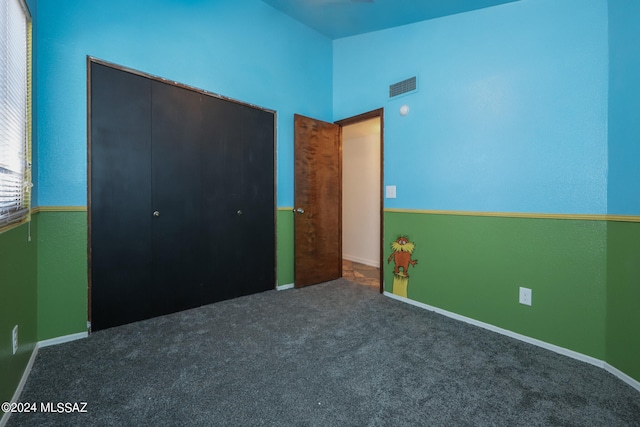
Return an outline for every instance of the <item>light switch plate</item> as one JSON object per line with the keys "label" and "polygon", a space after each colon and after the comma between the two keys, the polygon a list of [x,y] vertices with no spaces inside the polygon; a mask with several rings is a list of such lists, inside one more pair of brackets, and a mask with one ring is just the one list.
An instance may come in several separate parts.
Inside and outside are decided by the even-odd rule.
{"label": "light switch plate", "polygon": [[390,199],[395,198],[396,198],[396,186],[394,185],[388,185],[390,186],[386,186],[386,198]]}

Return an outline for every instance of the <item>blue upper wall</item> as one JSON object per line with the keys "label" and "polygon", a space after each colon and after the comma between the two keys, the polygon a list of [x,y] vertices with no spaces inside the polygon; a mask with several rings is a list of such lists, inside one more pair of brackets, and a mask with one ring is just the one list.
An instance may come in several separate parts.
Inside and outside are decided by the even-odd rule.
{"label": "blue upper wall", "polygon": [[278,171],[278,205],[293,205],[293,114],[298,113],[331,121],[332,101],[332,45],[329,39],[282,14],[259,0],[151,0],[140,1],[120,0],[98,1],[63,0],[38,0],[36,31],[37,137],[37,206],[86,205],[87,181],[87,96],[86,79],[87,55],[277,111]]}
{"label": "blue upper wall", "polygon": [[[384,106],[385,110],[385,182],[398,186],[398,199],[386,199],[386,207],[450,210],[612,214],[640,214],[640,173],[634,162],[640,154],[640,126],[635,118],[640,90],[640,55],[634,43],[635,21],[640,5],[636,0],[523,0],[509,4],[332,41],[257,0],[179,0],[90,2],[74,0],[29,0],[35,19],[35,112],[34,153],[35,205],[86,205],[86,59],[88,55],[278,111],[278,205],[287,206],[293,203],[293,113],[299,113],[326,120],[339,119]],[[387,85],[417,74],[418,92],[389,101]],[[401,104],[409,105],[411,114],[402,118],[397,112]]]}
{"label": "blue upper wall", "polygon": [[608,210],[610,214],[640,215],[640,102],[640,45],[638,41],[638,27],[640,20],[640,2],[636,0],[609,0],[609,42],[610,48],[609,115],[609,151]]}
{"label": "blue upper wall", "polygon": [[[607,213],[607,112],[608,82],[607,5],[606,0],[523,0],[517,2],[334,41],[334,119],[340,119],[380,107],[385,107],[385,185],[397,185],[397,199],[385,199],[385,207],[398,208],[476,211],[602,214]],[[388,85],[414,75],[418,76],[418,91],[392,100],[388,98]],[[399,116],[399,107],[405,103],[411,108],[408,116]]]}

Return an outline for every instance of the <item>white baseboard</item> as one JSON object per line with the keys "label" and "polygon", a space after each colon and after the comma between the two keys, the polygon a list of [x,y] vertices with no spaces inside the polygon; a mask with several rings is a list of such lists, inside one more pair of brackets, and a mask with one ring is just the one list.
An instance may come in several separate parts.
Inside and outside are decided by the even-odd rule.
{"label": "white baseboard", "polygon": [[291,284],[279,285],[275,288],[279,291],[291,289],[292,289],[296,286],[292,283]]}
{"label": "white baseboard", "polygon": [[605,362],[604,365],[604,369],[613,375],[617,377],[637,390],[640,391],[640,381],[638,381],[616,368],[612,366]]}
{"label": "white baseboard", "polygon": [[41,341],[38,344],[40,348],[49,346],[56,345],[88,337],[88,332],[82,332],[80,333],[72,334],[64,336],[54,338]]}
{"label": "white baseboard", "polygon": [[[17,387],[11,400],[12,404],[18,402],[21,394],[31,371],[37,355],[39,346],[36,342],[28,363],[24,371],[20,381]],[[0,419],[0,427],[6,426],[11,415],[11,412],[4,413]]]}
{"label": "white baseboard", "polygon": [[343,254],[342,258],[346,260],[378,268],[380,267],[380,263],[379,260],[371,260],[351,255],[345,254]]}
{"label": "white baseboard", "polygon": [[538,346],[557,353],[601,368],[606,370],[626,383],[640,391],[640,383],[626,374],[605,362],[590,356],[552,344],[511,331],[486,323],[448,311],[403,297],[398,296],[385,290],[384,295],[391,298],[440,314],[453,319],[486,329],[531,344]]}

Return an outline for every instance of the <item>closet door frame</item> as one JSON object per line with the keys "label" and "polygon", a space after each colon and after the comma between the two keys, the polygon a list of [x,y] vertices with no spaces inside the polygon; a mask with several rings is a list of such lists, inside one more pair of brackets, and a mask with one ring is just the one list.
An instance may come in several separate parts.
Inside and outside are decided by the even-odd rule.
{"label": "closet door frame", "polygon": [[117,64],[87,55],[86,59],[87,69],[87,83],[86,87],[87,93],[87,267],[87,281],[88,285],[87,302],[88,314],[87,323],[89,332],[91,332],[92,310],[92,217],[91,213],[92,203],[92,191],[91,184],[92,180],[91,143],[92,130],[91,67],[94,63],[163,83],[196,92],[202,95],[216,98],[266,112],[273,115],[273,182],[273,232],[274,240],[273,256],[274,279],[273,288],[277,287],[277,111],[228,97],[202,89],[177,82]]}

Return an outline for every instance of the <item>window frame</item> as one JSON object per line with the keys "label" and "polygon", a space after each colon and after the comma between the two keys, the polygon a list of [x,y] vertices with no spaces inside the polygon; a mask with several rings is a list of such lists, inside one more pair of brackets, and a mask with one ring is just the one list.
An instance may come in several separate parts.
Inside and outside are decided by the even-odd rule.
{"label": "window frame", "polygon": [[[20,126],[19,137],[23,142],[9,141],[9,119],[0,121],[0,125],[4,122],[6,131],[0,130],[0,138],[8,137],[4,141],[0,140],[0,149],[5,149],[9,156],[5,166],[14,160],[14,164],[22,162],[22,166],[16,171],[11,166],[3,168],[0,162],[0,173],[5,173],[9,178],[0,181],[0,191],[4,183],[6,196],[11,194],[11,181],[13,181],[13,191],[16,196],[15,203],[10,202],[5,205],[6,210],[3,215],[0,210],[0,234],[30,221],[31,217],[32,159],[32,19],[28,6],[24,0],[2,0],[0,4],[7,21],[13,18],[12,13],[16,11],[9,8],[17,6],[21,9],[25,25],[15,32],[8,33],[17,26],[12,25],[6,25],[7,32],[0,40],[4,46],[0,46],[4,51],[3,60],[0,64],[1,70],[0,77],[5,81],[0,81],[0,85],[4,84],[8,95],[11,86],[18,86],[20,90],[20,104],[25,103],[18,107],[13,103],[14,110],[1,108],[0,113],[8,118],[11,111],[15,111],[24,108],[24,115],[20,114],[19,121],[24,120],[24,127]],[[13,44],[10,40],[14,36],[16,41],[16,46],[24,40],[25,52],[21,52],[18,59],[26,61],[23,75],[21,68],[17,76],[9,63],[10,51]],[[10,101],[7,95],[5,105],[9,106]],[[21,149],[14,148],[21,145]],[[21,189],[15,191],[16,186]],[[12,160],[11,155],[15,155]]]}

